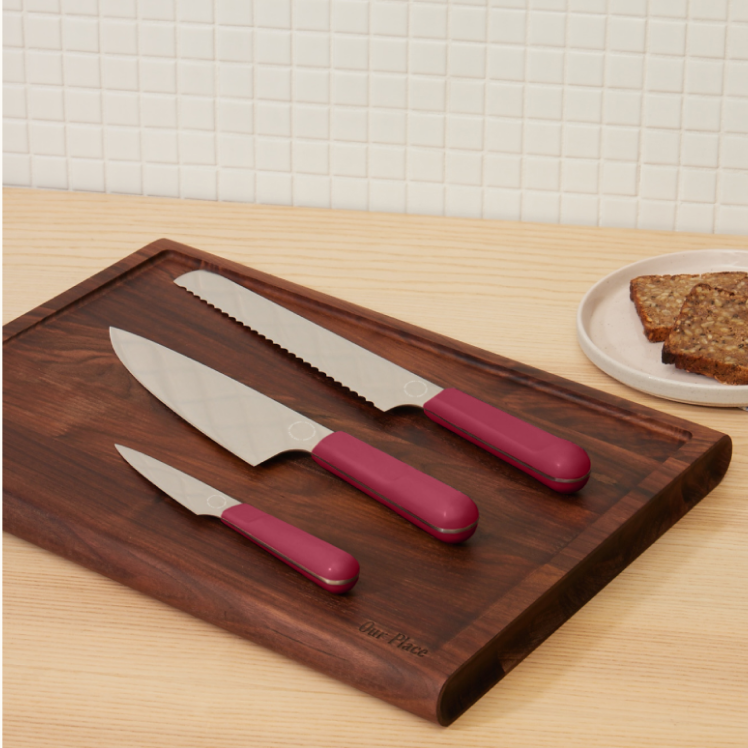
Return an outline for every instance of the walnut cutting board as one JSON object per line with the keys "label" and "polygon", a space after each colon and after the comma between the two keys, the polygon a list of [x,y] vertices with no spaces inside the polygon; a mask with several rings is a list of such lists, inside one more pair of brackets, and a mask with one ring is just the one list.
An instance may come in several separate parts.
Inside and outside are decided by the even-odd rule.
{"label": "walnut cutting board", "polygon": [[[451,723],[715,486],[728,468],[732,445],[728,436],[580,385],[167,240],[157,241],[4,328],[4,523],[8,531],[219,626],[285,654],[389,702],[443,725]],[[482,515],[477,533],[460,547],[442,544],[323,469],[302,453],[286,453],[252,468],[207,439],[153,397],[129,375],[112,351],[107,330],[110,324],[149,337],[240,380],[331,428],[347,431],[472,496]],[[576,495],[563,497],[408,408],[385,413],[177,287],[171,279],[198,266],[218,271],[443,386],[454,386],[585,447],[592,459],[591,481]],[[328,594],[216,520],[190,514],[132,470],[114,450],[115,441],[143,451],[351,552],[361,563],[361,582],[346,597]]]}

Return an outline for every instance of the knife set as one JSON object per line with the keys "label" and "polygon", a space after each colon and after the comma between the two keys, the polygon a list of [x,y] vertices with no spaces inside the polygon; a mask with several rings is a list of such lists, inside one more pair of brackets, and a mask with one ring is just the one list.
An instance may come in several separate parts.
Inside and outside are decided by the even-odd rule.
{"label": "knife set", "polygon": [[[152,341],[117,328],[109,328],[112,345],[121,362],[144,387],[187,422],[253,467],[284,451],[307,450],[315,462],[442,542],[459,543],[471,537],[478,526],[479,510],[467,495],[345,432],[333,432],[322,425],[226,375]],[[581,447],[551,434],[457,389],[443,388],[217,274],[202,269],[179,276],[173,282],[333,378],[385,411],[401,405],[419,405],[430,419],[511,464],[557,492],[570,493],[582,489],[590,475],[590,459]],[[213,515],[329,592],[340,594],[350,590],[359,579],[359,564],[352,555],[294,526],[224,494],[201,481],[136,450],[116,444],[119,454],[136,470],[170,496],[195,513]]]}

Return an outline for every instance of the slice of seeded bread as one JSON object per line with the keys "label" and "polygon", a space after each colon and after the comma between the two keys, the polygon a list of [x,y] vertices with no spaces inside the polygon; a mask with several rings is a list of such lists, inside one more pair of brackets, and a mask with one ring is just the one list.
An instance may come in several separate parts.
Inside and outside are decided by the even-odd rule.
{"label": "slice of seeded bread", "polygon": [[748,295],[748,273],[742,271],[706,273],[699,275],[650,275],[634,278],[630,283],[630,295],[644,328],[645,336],[652,342],[661,342],[666,339],[689,291],[698,283],[707,283],[713,286],[737,293]]}
{"label": "slice of seeded bread", "polygon": [[725,384],[742,385],[748,384],[748,295],[739,295],[700,282],[687,295],[671,332],[664,344],[662,354],[662,363],[673,363],[678,368],[712,377]]}

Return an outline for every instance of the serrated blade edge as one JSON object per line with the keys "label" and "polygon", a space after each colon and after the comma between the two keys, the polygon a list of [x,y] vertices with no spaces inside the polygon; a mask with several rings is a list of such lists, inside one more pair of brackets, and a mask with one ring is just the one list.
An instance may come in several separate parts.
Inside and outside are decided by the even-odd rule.
{"label": "serrated blade edge", "polygon": [[383,411],[402,405],[422,405],[440,392],[442,388],[413,373],[260,295],[253,292],[224,277],[206,270],[196,270],[177,277],[174,282],[189,291],[202,300],[268,339],[371,402]]}

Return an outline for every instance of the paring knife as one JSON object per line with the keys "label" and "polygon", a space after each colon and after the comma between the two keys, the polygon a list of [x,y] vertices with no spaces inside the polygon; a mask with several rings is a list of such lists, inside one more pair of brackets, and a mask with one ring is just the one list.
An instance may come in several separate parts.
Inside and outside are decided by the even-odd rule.
{"label": "paring knife", "polygon": [[317,463],[394,511],[439,540],[449,543],[461,542],[474,534],[478,520],[478,508],[468,496],[344,432],[335,432],[245,385],[207,366],[145,338],[110,326],[110,338],[116,354],[128,370],[143,386],[185,420],[232,453],[254,466],[271,457],[286,451],[299,450],[310,452]]}
{"label": "paring knife", "polygon": [[365,398],[384,411],[402,405],[421,406],[429,418],[518,468],[559,493],[569,493],[579,490],[586,484],[590,473],[590,458],[578,445],[549,433],[455,388],[443,388],[247,289],[220,275],[199,269],[180,276],[173,281],[206,302],[290,352]]}
{"label": "paring knife", "polygon": [[221,521],[305,576],[327,591],[337,594],[346,592],[354,587],[359,577],[359,564],[353,556],[319,538],[245,503],[240,502],[183,472],[136,450],[116,444],[116,448],[124,459],[138,472],[175,500],[194,513],[219,517]]}

